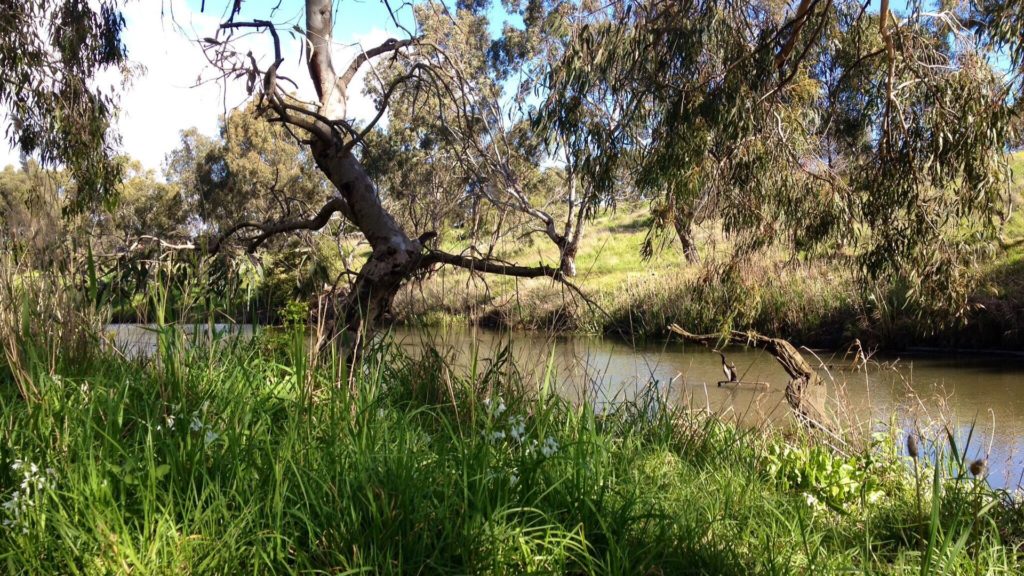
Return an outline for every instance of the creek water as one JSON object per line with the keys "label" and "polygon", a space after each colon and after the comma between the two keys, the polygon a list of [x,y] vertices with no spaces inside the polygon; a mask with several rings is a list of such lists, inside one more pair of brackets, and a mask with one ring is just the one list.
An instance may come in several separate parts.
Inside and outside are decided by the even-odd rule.
{"label": "creek water", "polygon": [[[395,342],[414,357],[429,347],[442,353],[457,370],[483,370],[508,358],[529,385],[545,384],[572,401],[586,398],[602,410],[617,402],[634,400],[638,394],[655,392],[661,400],[685,408],[710,410],[748,426],[792,426],[792,414],[783,396],[788,376],[768,352],[733,347],[724,351],[736,368],[741,384],[718,385],[724,378],[720,356],[706,347],[678,342],[633,345],[621,341],[592,337],[556,337],[543,334],[454,328],[425,330],[399,328],[390,333]],[[944,425],[953,432],[961,449],[966,445],[968,460],[988,455],[992,485],[1016,488],[1024,477],[1024,361],[1023,357],[941,354],[889,356],[874,355],[862,369],[852,369],[852,354],[801,350],[807,360],[818,367],[825,385],[811,391],[813,401],[827,411],[834,427],[866,433],[892,423],[904,430],[923,429],[923,438],[945,438]],[[147,355],[155,349],[155,332],[142,326],[114,324],[108,328],[117,346],[132,355]],[[252,327],[223,325],[216,330],[248,335]]]}

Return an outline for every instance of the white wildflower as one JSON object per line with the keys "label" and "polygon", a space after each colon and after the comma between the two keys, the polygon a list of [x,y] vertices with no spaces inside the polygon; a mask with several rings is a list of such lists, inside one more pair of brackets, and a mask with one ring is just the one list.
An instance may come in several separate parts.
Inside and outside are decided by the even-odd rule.
{"label": "white wildflower", "polygon": [[47,468],[43,471],[34,463],[27,463],[19,459],[12,463],[11,467],[13,471],[20,472],[21,477],[18,490],[12,491],[8,498],[0,505],[4,514],[3,526],[11,528],[20,526],[23,533],[27,533],[26,516],[29,509],[35,505],[36,501],[51,484],[51,478],[54,473],[52,468]]}
{"label": "white wildflower", "polygon": [[542,454],[546,457],[550,457],[556,453],[559,449],[559,445],[556,440],[552,437],[547,437],[541,447]]}
{"label": "white wildflower", "polygon": [[491,437],[490,435],[492,441],[497,441],[502,440],[504,439],[506,435],[504,431],[499,430],[491,433]]}
{"label": "white wildflower", "polygon": [[510,484],[511,486],[515,486],[518,482],[519,478],[518,475],[514,473],[510,475]]}
{"label": "white wildflower", "polygon": [[191,420],[190,428],[192,432],[197,432],[204,428],[204,425],[197,414],[193,414]]}
{"label": "white wildflower", "polygon": [[172,414],[168,414],[165,418],[165,422],[168,430],[172,430],[174,429],[176,417]]}
{"label": "white wildflower", "polygon": [[494,416],[499,416],[506,411],[506,406],[502,398],[499,395],[496,399],[497,405],[495,406],[495,401],[490,398],[485,399],[484,402],[485,407],[489,410],[493,408],[493,412]]}
{"label": "white wildflower", "polygon": [[213,431],[208,429],[205,433],[204,437],[204,441],[207,446],[218,439],[220,435]]}
{"label": "white wildflower", "polygon": [[1017,487],[1010,495],[1010,500],[1015,506],[1019,506],[1024,505],[1024,488]]}
{"label": "white wildflower", "polygon": [[522,416],[518,416],[509,419],[509,434],[514,440],[519,441],[525,436],[525,422]]}
{"label": "white wildflower", "polygon": [[803,494],[808,505],[813,508],[818,508],[821,504],[818,498],[808,492]]}

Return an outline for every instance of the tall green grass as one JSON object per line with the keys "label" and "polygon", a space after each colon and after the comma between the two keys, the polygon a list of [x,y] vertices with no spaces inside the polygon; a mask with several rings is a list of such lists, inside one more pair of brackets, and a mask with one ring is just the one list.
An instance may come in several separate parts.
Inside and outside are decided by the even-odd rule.
{"label": "tall green grass", "polygon": [[[497,574],[798,574],[887,573],[1011,574],[1020,569],[1018,501],[965,474],[962,463],[938,442],[915,468],[886,436],[855,454],[839,455],[805,437],[787,440],[761,431],[742,431],[705,413],[686,413],[669,407],[654,386],[633,401],[599,412],[589,405],[574,405],[522,380],[509,355],[460,373],[439,353],[427,351],[417,361],[384,344],[374,346],[352,373],[326,359],[312,359],[299,326],[283,334],[258,334],[252,339],[184,337],[171,328],[162,330],[159,354],[148,360],[129,360],[100,350],[56,369],[32,372],[36,396],[22,398],[7,371],[0,383],[0,571],[9,574],[396,574],[400,573]],[[913,469],[926,478],[919,515]]]}

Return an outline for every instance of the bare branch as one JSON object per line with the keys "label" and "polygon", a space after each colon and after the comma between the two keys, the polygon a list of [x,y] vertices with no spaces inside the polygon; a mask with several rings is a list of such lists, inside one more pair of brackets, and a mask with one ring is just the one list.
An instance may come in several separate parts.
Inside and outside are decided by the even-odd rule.
{"label": "bare branch", "polygon": [[369,133],[378,123],[388,108],[388,104],[396,89],[402,84],[407,81],[417,77],[416,70],[426,67],[418,62],[409,73],[395,79],[386,90],[383,94],[377,106],[378,110],[375,116],[358,134],[354,134],[352,140],[345,145],[344,150],[349,151],[364,140]]}
{"label": "bare branch", "polygon": [[263,224],[251,222],[245,222],[237,224],[229,229],[212,243],[208,249],[209,253],[217,253],[224,242],[239,231],[246,228],[255,228],[260,230],[260,234],[254,237],[246,239],[248,243],[247,252],[252,253],[256,251],[260,245],[270,238],[278,234],[302,230],[318,230],[325,227],[335,213],[340,212],[348,217],[351,211],[343,198],[335,196],[330,199],[320,210],[316,215],[308,219],[292,220]]}
{"label": "bare branch", "polygon": [[804,393],[807,386],[823,384],[816,372],[793,345],[784,339],[768,337],[753,331],[745,332],[734,330],[724,334],[693,334],[675,324],[668,326],[669,331],[690,342],[699,343],[707,346],[727,344],[762,348],[771,353],[791,378],[786,388],[785,397],[801,422],[813,428],[828,428],[823,425],[823,415],[818,408],[805,401]]}
{"label": "bare branch", "polygon": [[369,50],[362,52],[353,59],[345,73],[340,76],[337,81],[337,88],[342,94],[346,94],[348,86],[362,65],[368,60],[384,53],[395,51],[413,44],[419,39],[417,38],[411,38],[399,41],[393,38],[390,38],[382,44]]}
{"label": "bare branch", "polygon": [[527,266],[517,265],[489,258],[480,258],[453,254],[436,250],[430,250],[424,256],[421,262],[421,267],[426,267],[437,263],[450,265],[467,269],[477,272],[525,278],[533,278],[548,277],[560,281],[562,276],[559,269],[543,265],[533,266]]}
{"label": "bare branch", "polygon": [[221,24],[220,29],[254,28],[258,29],[265,28],[270,31],[274,41],[275,57],[275,63],[279,63],[283,61],[281,53],[280,40],[275,26],[272,22],[264,20],[254,20],[250,22],[228,22]]}

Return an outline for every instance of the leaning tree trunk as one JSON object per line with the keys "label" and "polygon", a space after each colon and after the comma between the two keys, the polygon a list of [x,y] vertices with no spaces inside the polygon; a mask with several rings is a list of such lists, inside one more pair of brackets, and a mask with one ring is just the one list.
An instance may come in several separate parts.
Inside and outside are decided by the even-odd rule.
{"label": "leaning tree trunk", "polygon": [[671,332],[680,336],[685,340],[706,345],[718,344],[724,340],[728,343],[744,346],[760,347],[771,353],[791,378],[786,387],[785,398],[802,424],[814,428],[828,428],[825,424],[823,407],[815,406],[804,395],[809,387],[823,384],[816,372],[795,347],[784,339],[768,337],[754,332],[732,331],[725,335],[717,334],[700,335],[691,333],[673,323],[669,328]]}
{"label": "leaning tree trunk", "polygon": [[[399,51],[416,43],[418,39],[388,40],[355,56],[342,73],[336,70],[332,59],[334,2],[330,0],[306,0],[306,63],[319,103],[312,107],[298,105],[277,83],[277,68],[283,61],[278,29],[268,20],[235,21],[241,4],[237,1],[222,29],[267,29],[274,41],[275,61],[265,70],[259,70],[253,58],[250,75],[262,74],[260,106],[275,115],[271,120],[304,131],[315,163],[335,188],[335,192],[318,213],[310,218],[262,224],[247,222],[238,223],[209,246],[210,252],[216,252],[222,241],[242,229],[257,229],[260,233],[248,239],[250,253],[273,235],[298,230],[318,230],[326,226],[335,213],[340,213],[359,230],[371,246],[372,253],[359,272],[349,292],[335,308],[328,334],[340,336],[345,355],[351,360],[389,309],[398,290],[420,270],[433,265],[453,265],[479,272],[487,272],[527,278],[544,277],[561,278],[561,271],[547,266],[519,266],[494,260],[447,253],[436,249],[425,250],[421,239],[413,239],[402,229],[383,204],[374,184],[353,152],[386,110],[388,98],[399,85],[414,78],[415,74],[411,72],[394,80],[386,91],[374,120],[359,133],[346,121],[348,88],[360,69],[369,59]],[[522,211],[545,221],[552,239],[556,237],[553,217],[531,207],[515,178],[505,178]],[[576,233],[568,260],[571,264],[579,237]]]}
{"label": "leaning tree trunk", "polygon": [[333,323],[328,332],[341,338],[341,343],[347,354],[357,349],[364,340],[373,335],[374,328],[388,311],[397,292],[414,273],[420,264],[422,256],[422,245],[408,236],[382,204],[375,186],[357,159],[347,150],[338,145],[330,146],[314,140],[311,148],[316,163],[332,183],[347,206],[347,217],[360,229],[372,248],[371,254],[360,270],[350,291],[339,304]]}

